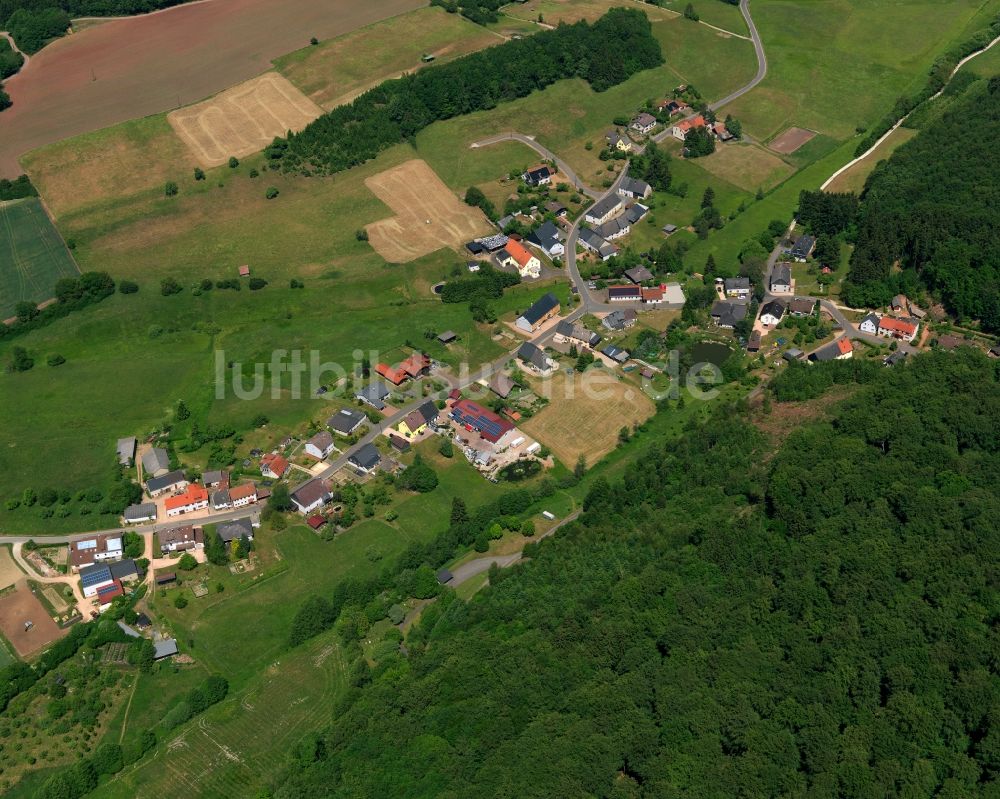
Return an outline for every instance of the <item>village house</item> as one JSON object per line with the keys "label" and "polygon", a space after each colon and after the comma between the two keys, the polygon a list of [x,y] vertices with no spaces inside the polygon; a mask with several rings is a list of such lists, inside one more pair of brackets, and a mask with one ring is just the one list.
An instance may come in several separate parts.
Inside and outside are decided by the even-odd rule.
{"label": "village house", "polygon": [[160,550],[163,553],[202,549],[204,545],[204,537],[202,528],[189,525],[156,532]]}
{"label": "village house", "polygon": [[467,270],[471,273],[476,273],[480,271],[481,265],[479,261],[470,260],[466,262]]}
{"label": "village house", "polygon": [[453,404],[450,415],[453,421],[470,432],[477,432],[482,439],[496,446],[514,429],[514,425],[490,410],[471,400],[465,399],[458,399]]}
{"label": "village house", "polygon": [[761,324],[768,328],[777,325],[781,320],[785,314],[786,308],[784,304],[777,300],[773,300],[761,306],[760,318]]}
{"label": "village house", "polygon": [[166,450],[162,448],[152,448],[143,454],[141,460],[144,478],[148,479],[164,476],[169,470],[169,456]]}
{"label": "village house", "polygon": [[762,343],[762,337],[759,330],[753,330],[750,334],[746,347],[747,352],[755,353],[760,350]]}
{"label": "village house", "polygon": [[489,381],[489,389],[495,394],[502,399],[506,399],[516,387],[517,384],[507,375],[501,372],[496,372]]}
{"label": "village house", "polygon": [[684,141],[688,132],[693,129],[706,126],[706,120],[701,114],[694,117],[680,121],[671,128],[671,135],[677,140]]}
{"label": "village house", "polygon": [[560,310],[560,303],[555,294],[548,292],[527,309],[515,322],[517,328],[526,332],[533,332],[551,318],[558,315]]}
{"label": "village house", "polygon": [[137,445],[137,439],[134,437],[126,437],[117,439],[116,448],[119,466],[128,466],[133,463]]}
{"label": "village house", "polygon": [[797,297],[789,301],[788,310],[791,315],[798,317],[803,317],[812,316],[816,310],[816,301],[812,299]]}
{"label": "village house", "polygon": [[734,328],[737,323],[744,320],[748,314],[749,304],[747,301],[735,300],[720,300],[713,305],[710,314],[713,321],[719,328],[730,329]]}
{"label": "village house", "polygon": [[635,325],[638,317],[635,311],[630,309],[612,311],[602,319],[602,325],[612,331],[620,331],[631,327]]}
{"label": "village house", "polygon": [[624,206],[620,197],[616,195],[609,195],[599,201],[590,209],[585,213],[585,221],[594,225],[601,225],[608,221],[622,211]]}
{"label": "village house", "polygon": [[845,360],[853,357],[853,347],[850,340],[845,336],[842,337],[821,348],[809,356],[809,360],[816,362],[821,362],[835,360]]}
{"label": "village house", "polygon": [[228,544],[235,540],[239,540],[245,538],[249,541],[253,541],[253,524],[249,518],[243,518],[219,524],[216,531],[223,543]]}
{"label": "village house", "polygon": [[578,241],[583,248],[596,254],[602,261],[606,261],[613,257],[619,253],[619,248],[604,239],[596,232],[588,228],[582,227],[579,232]]}
{"label": "village house", "polygon": [[175,496],[168,497],[163,504],[167,517],[176,516],[207,508],[209,504],[209,495],[207,489],[197,484],[192,483],[188,485],[182,493]]}
{"label": "village house", "polygon": [[883,361],[884,366],[891,367],[896,365],[904,361],[908,354],[908,353],[902,350],[897,350],[897,351],[890,353]]}
{"label": "village house", "polygon": [[539,259],[528,250],[520,242],[510,239],[504,249],[497,254],[498,265],[515,269],[522,278],[529,277],[536,280],[540,275],[541,263]]}
{"label": "village house", "polygon": [[354,433],[361,425],[367,421],[367,416],[360,411],[355,409],[346,408],[339,411],[328,419],[326,425],[336,433],[343,436],[348,436]]}
{"label": "village house", "polygon": [[146,484],[147,491],[152,498],[168,492],[182,490],[186,488],[189,482],[186,478],[183,471],[179,470],[166,473],[161,476],[149,479]]}
{"label": "village house", "polygon": [[609,302],[641,301],[642,297],[641,287],[635,285],[619,285],[615,286],[609,286],[607,289]]}
{"label": "village house", "polygon": [[723,279],[725,297],[743,299],[749,299],[752,289],[749,277],[732,277]]}
{"label": "village house", "polygon": [[381,362],[376,365],[375,372],[394,386],[398,386],[408,379],[405,371],[400,368],[392,367],[387,364]]}
{"label": "village house", "polygon": [[648,213],[649,209],[648,207],[639,203],[634,203],[627,208],[623,218],[627,221],[630,226],[636,224]]}
{"label": "village house", "polygon": [[232,507],[232,500],[228,489],[220,489],[211,493],[210,503],[213,510],[220,510],[227,509]]}
{"label": "village house", "polygon": [[123,517],[126,524],[133,524],[151,521],[155,521],[157,517],[157,508],[155,503],[149,502],[130,505],[124,510]]}
{"label": "village house", "polygon": [[546,356],[544,352],[541,348],[530,342],[524,342],[519,349],[517,354],[518,359],[524,364],[532,368],[539,373],[546,373],[557,366],[554,361]]}
{"label": "village house", "polygon": [[891,317],[887,316],[883,316],[879,321],[878,335],[908,342],[912,341],[915,337],[919,328],[917,323]]}
{"label": "village house", "polygon": [[552,177],[555,172],[549,165],[543,165],[531,169],[522,174],[522,178],[528,186],[536,187],[551,184]]}
{"label": "village house", "polygon": [[869,334],[877,334],[880,321],[880,316],[874,312],[870,312],[865,315],[858,325],[860,331]]}
{"label": "village house", "polygon": [[791,276],[791,270],[789,266],[785,264],[780,264],[774,267],[771,277],[769,286],[771,293],[788,293],[792,291]]}
{"label": "village house", "polygon": [[631,177],[626,175],[621,181],[618,188],[618,194],[624,197],[632,199],[644,199],[649,197],[652,193],[652,188],[645,181]]}
{"label": "village house", "polygon": [[419,435],[436,422],[440,411],[432,400],[428,400],[409,414],[398,424],[397,429],[406,439],[411,439]]}
{"label": "village house", "polygon": [[718,140],[725,143],[734,139],[734,136],[729,131],[723,122],[716,122],[711,128],[712,132]]}
{"label": "village house", "polygon": [[793,245],[790,252],[792,258],[798,262],[805,262],[812,254],[815,247],[816,241],[814,237],[807,235],[802,235]]}
{"label": "village house", "polygon": [[123,536],[119,534],[102,534],[69,542],[69,564],[72,572],[77,572],[87,566],[107,561],[120,559],[123,554]]}
{"label": "village house", "polygon": [[306,454],[318,460],[324,460],[334,451],[334,443],[332,434],[326,430],[322,430],[313,435],[306,443],[304,449]]}
{"label": "village house", "polygon": [[566,206],[556,200],[550,200],[545,203],[544,207],[547,212],[552,214],[558,218],[563,218],[567,215],[568,211]]}
{"label": "village house", "polygon": [[683,100],[677,99],[662,99],[657,104],[657,110],[661,113],[666,113],[670,115],[687,112],[690,108],[689,104]]}
{"label": "village house", "polygon": [[252,483],[244,483],[228,490],[232,507],[237,508],[252,504],[258,501],[258,494],[257,487]]}
{"label": "village house", "polygon": [[652,115],[647,112],[642,112],[630,121],[629,128],[641,135],[647,135],[654,129],[657,124],[657,119]]}
{"label": "village house", "polygon": [[228,471],[218,470],[209,470],[204,473],[202,477],[202,481],[206,488],[228,488],[230,477]]}
{"label": "village house", "polygon": [[554,339],[557,342],[567,341],[572,344],[581,347],[585,347],[593,349],[599,343],[601,339],[600,335],[592,331],[581,325],[577,325],[569,321],[563,320],[558,323],[556,327]]}
{"label": "village house", "polygon": [[625,214],[611,219],[595,228],[595,232],[602,238],[607,241],[611,241],[622,237],[630,233],[631,225]]}
{"label": "village house", "polygon": [[893,297],[890,304],[890,309],[896,313],[908,313],[908,302],[906,296],[900,294]]}
{"label": "village house", "polygon": [[355,397],[361,401],[380,411],[384,410],[386,406],[384,400],[389,396],[390,392],[387,386],[379,381],[375,381],[356,393]]}
{"label": "village house", "polygon": [[607,344],[601,352],[605,356],[609,358],[616,363],[621,364],[625,363],[629,359],[630,355],[629,352],[613,344]]}
{"label": "village house", "polygon": [[369,443],[361,447],[349,457],[348,463],[359,471],[366,473],[371,473],[377,468],[381,460],[381,456],[377,449],[373,444]]}
{"label": "village house", "polygon": [[287,471],[289,467],[289,461],[283,456],[276,453],[268,453],[261,456],[260,469],[262,476],[272,479],[280,479]]}
{"label": "village house", "polygon": [[565,247],[559,236],[559,231],[555,224],[550,221],[546,221],[528,236],[527,241],[540,249],[551,258],[562,256],[565,252]]}
{"label": "village house", "polygon": [[654,277],[653,273],[645,266],[636,266],[625,271],[624,274],[633,284],[640,284],[644,282],[652,280]]}
{"label": "village house", "polygon": [[307,482],[292,492],[289,497],[300,513],[308,514],[320,507],[330,498],[330,490],[322,480],[315,479]]}
{"label": "village house", "polygon": [[605,138],[608,148],[625,153],[631,152],[632,147],[632,142],[615,129],[606,133]]}

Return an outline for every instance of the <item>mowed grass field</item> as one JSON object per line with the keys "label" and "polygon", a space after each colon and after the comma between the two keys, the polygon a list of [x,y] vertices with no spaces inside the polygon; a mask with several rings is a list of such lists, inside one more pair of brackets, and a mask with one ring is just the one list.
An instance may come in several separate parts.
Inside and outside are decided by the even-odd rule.
{"label": "mowed grass field", "polygon": [[255,796],[267,779],[282,767],[295,745],[330,722],[334,706],[347,686],[347,666],[333,633],[328,633],[267,665],[250,685],[231,692],[230,697],[176,730],[155,751],[155,755],[127,768],[91,794],[96,797],[152,798],[165,796],[212,797]]}
{"label": "mowed grass field", "polygon": [[643,422],[655,412],[654,403],[635,386],[624,382],[608,370],[592,369],[580,375],[567,376],[562,370],[546,381],[530,381],[532,388],[537,394],[551,398],[550,405],[519,426],[527,433],[551,449],[557,458],[570,469],[575,465],[579,457],[584,456],[589,464],[594,464],[616,447],[620,429],[625,426],[631,431],[633,425]]}
{"label": "mowed grass field", "polygon": [[449,14],[440,7],[425,7],[365,27],[336,38],[297,50],[274,61],[275,68],[312,100],[326,110],[347,102],[382,81],[424,67],[423,55],[435,55],[435,63],[441,63],[503,41],[502,37],[456,14]]}
{"label": "mowed grass field", "polygon": [[945,3],[923,0],[911,2],[872,2],[868,0],[827,0],[805,3],[794,0],[755,0],[751,11],[765,45],[769,66],[768,77],[754,90],[725,109],[742,120],[746,131],[759,140],[767,140],[794,124],[843,140],[853,135],[857,126],[868,126],[884,115],[898,96],[923,84],[932,61],[954,41],[963,38],[975,20],[984,22],[1000,8],[996,0],[955,0]]}
{"label": "mowed grass field", "polygon": [[27,198],[0,203],[0,320],[13,316],[16,304],[21,301],[41,302],[52,297],[54,285],[60,278],[77,275],[77,269],[72,257],[47,215],[38,198]]}
{"label": "mowed grass field", "polygon": [[889,158],[896,149],[917,135],[918,131],[900,126],[894,131],[865,159],[857,163],[837,177],[826,189],[831,192],[851,192],[860,194],[868,177],[880,162]]}

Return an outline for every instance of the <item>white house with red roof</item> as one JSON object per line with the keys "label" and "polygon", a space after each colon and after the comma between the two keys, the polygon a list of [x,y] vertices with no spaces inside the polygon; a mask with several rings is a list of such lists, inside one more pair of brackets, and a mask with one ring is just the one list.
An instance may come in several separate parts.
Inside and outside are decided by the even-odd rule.
{"label": "white house with red roof", "polygon": [[496,257],[500,265],[516,269],[522,278],[527,277],[537,279],[540,275],[541,263],[539,259],[528,250],[519,242],[511,239]]}
{"label": "white house with red roof", "polygon": [[888,316],[883,316],[879,321],[878,334],[882,336],[908,342],[912,341],[915,338],[920,324],[906,320]]}
{"label": "white house with red roof", "polygon": [[706,126],[706,120],[701,114],[694,117],[680,121],[671,128],[671,135],[680,141],[684,141],[688,132],[693,129]]}

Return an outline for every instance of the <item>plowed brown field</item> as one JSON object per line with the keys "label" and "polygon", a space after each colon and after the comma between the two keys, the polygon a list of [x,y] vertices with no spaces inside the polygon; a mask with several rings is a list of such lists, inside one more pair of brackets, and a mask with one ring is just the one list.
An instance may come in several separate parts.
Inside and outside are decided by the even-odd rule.
{"label": "plowed brown field", "polygon": [[30,65],[4,84],[15,104],[0,115],[0,176],[11,177],[21,173],[17,160],[24,152],[68,137],[193,103],[268,70],[275,57],[306,45],[312,35],[323,40],[425,5],[425,0],[380,0],[376,3],[360,3],[353,0],[209,0],[147,15],[109,21],[56,41],[31,58]]}

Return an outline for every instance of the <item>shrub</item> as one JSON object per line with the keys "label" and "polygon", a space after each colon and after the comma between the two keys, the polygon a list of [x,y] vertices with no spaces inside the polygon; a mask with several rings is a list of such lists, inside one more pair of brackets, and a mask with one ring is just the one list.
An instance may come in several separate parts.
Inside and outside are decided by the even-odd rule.
{"label": "shrub", "polygon": [[165,184],[165,196],[170,197],[177,195],[179,190],[177,183],[172,181],[167,181]]}
{"label": "shrub", "polygon": [[54,367],[65,363],[65,359],[62,355],[58,354],[50,354],[47,359],[47,363],[50,367]]}
{"label": "shrub", "polygon": [[265,193],[265,198],[269,200],[277,197],[280,193],[277,187],[272,186],[268,187]]}
{"label": "shrub", "polygon": [[239,166],[239,160],[235,157],[230,157],[228,161],[228,165],[232,170]]}
{"label": "shrub", "polygon": [[260,290],[268,285],[267,281],[259,277],[255,277],[250,279],[248,284],[251,291]]}
{"label": "shrub", "polygon": [[188,606],[188,601],[182,593],[178,593],[174,600],[174,606],[179,609],[182,609]]}
{"label": "shrub", "polygon": [[139,288],[137,283],[129,280],[121,280],[119,283],[119,290],[121,294],[133,294],[138,292]]}
{"label": "shrub", "polygon": [[166,296],[177,294],[183,291],[182,287],[175,279],[168,277],[161,280],[161,295]]}
{"label": "shrub", "polygon": [[206,176],[204,171],[200,167],[195,167],[193,171],[195,181],[200,181],[205,180]]}

